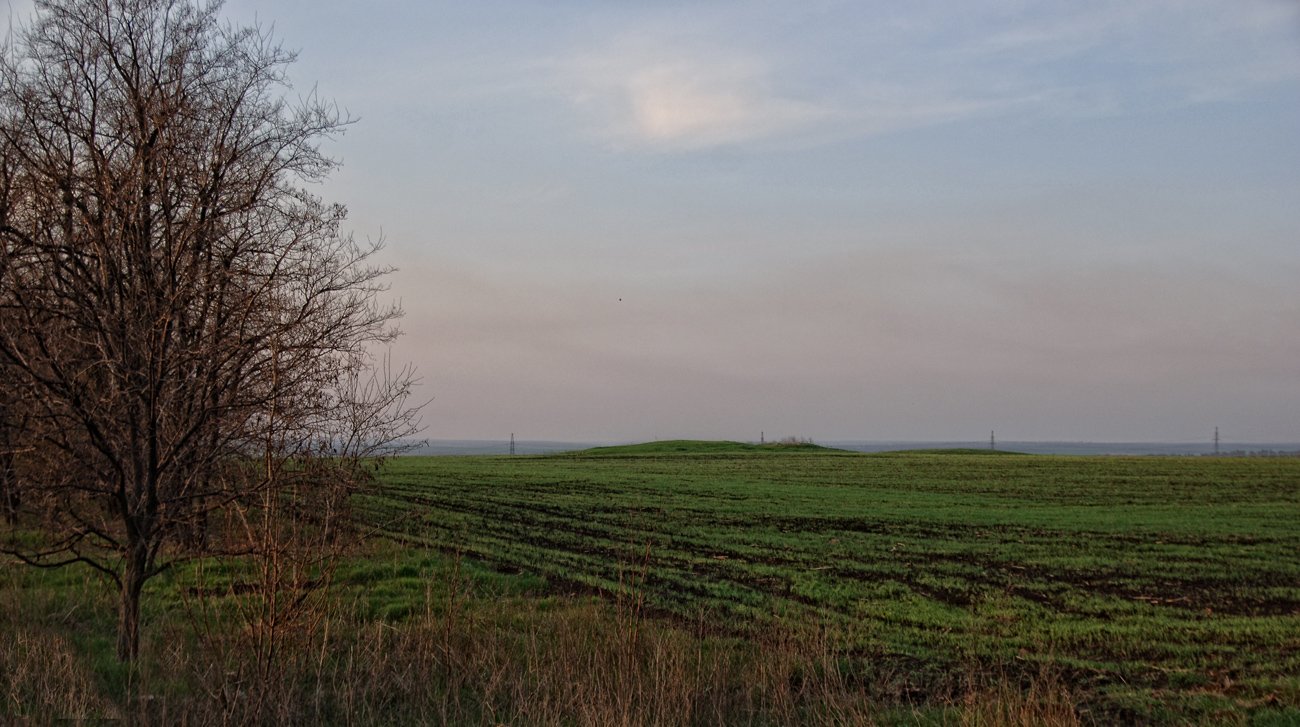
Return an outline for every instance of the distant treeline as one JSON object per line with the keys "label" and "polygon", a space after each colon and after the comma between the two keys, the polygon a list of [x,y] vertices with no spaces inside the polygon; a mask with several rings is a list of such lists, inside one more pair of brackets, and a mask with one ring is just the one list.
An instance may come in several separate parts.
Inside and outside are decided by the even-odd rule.
{"label": "distant treeline", "polygon": [[1242,457],[1290,458],[1295,458],[1300,457],[1300,450],[1276,450],[1270,449],[1248,450],[1242,450],[1225,451],[1218,454],[1203,454],[1199,456]]}

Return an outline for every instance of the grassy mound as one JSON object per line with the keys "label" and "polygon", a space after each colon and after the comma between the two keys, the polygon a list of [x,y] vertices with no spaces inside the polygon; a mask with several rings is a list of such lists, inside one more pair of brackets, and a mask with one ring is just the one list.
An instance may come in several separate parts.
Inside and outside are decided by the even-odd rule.
{"label": "grassy mound", "polygon": [[977,456],[982,455],[1011,455],[1030,456],[1025,453],[1011,451],[970,448],[951,448],[949,449],[928,449],[898,450],[882,453],[887,454],[945,455]]}
{"label": "grassy mound", "polygon": [[673,440],[651,442],[629,445],[598,447],[554,456],[625,456],[648,455],[707,455],[807,451],[836,452],[847,451],[834,449],[810,443],[778,443],[756,444],[727,441]]}

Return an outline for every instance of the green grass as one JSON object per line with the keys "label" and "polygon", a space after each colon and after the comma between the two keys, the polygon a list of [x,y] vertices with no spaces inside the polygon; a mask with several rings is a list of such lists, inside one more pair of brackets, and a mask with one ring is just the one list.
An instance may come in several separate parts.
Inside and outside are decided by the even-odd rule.
{"label": "green grass", "polygon": [[809,446],[769,446],[719,442],[660,442],[549,456],[402,458],[386,467],[383,493],[366,500],[363,511],[387,532],[416,547],[455,548],[506,571],[548,579],[553,589],[626,591],[650,555],[642,593],[659,612],[744,633],[761,633],[767,625],[813,622],[835,630],[849,649],[939,675],[973,661],[1005,668],[1040,662],[1056,664],[1116,713],[1147,714],[1247,710],[1270,699],[1296,705],[1300,695],[1300,461],[1267,459],[1071,457],[1017,455],[983,450],[860,454]]}
{"label": "green grass", "polygon": [[[1006,703],[1030,704],[1064,682],[1097,724],[1300,725],[1300,460],[1046,457],[969,450],[859,454],[806,445],[659,442],[550,456],[403,458],[388,463],[378,489],[358,502],[360,513],[388,534],[341,561],[319,613],[329,626],[305,647],[286,644],[284,696],[302,722],[365,711],[357,723],[426,723],[453,699],[459,724],[531,724],[540,706],[559,704],[547,724],[579,724],[591,690],[602,690],[604,708],[624,704],[628,693],[662,694],[664,662],[688,669],[671,687],[686,701],[725,698],[729,724],[754,722],[750,699],[762,704],[760,723],[784,724],[782,688],[794,688],[810,667],[833,676],[830,692],[804,695],[798,709],[816,710],[825,698],[868,700],[870,723],[966,723],[973,713]],[[198,575],[190,562],[149,581],[144,604],[145,661],[131,669],[113,660],[114,593],[85,567],[39,572],[5,564],[0,581],[0,688],[8,689],[0,715],[125,716],[138,700],[195,715],[212,708],[212,688],[231,670],[199,647],[184,601]],[[637,659],[615,669],[595,655],[623,652],[640,596],[654,614]],[[202,578],[216,592],[254,563],[205,562]],[[244,595],[214,598],[228,643],[247,633],[231,609]],[[62,669],[62,687],[37,689],[50,664]],[[720,677],[699,671],[699,654],[716,654]],[[222,688],[245,688],[238,675]]]}

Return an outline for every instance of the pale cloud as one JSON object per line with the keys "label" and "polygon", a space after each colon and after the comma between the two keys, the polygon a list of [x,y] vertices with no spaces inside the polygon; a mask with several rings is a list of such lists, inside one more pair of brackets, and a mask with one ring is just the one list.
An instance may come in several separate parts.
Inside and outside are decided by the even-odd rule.
{"label": "pale cloud", "polygon": [[780,140],[788,144],[820,143],[837,138],[875,135],[1001,112],[1014,105],[1031,102],[1034,98],[1009,95],[1001,98],[945,88],[939,84],[869,75],[846,88],[805,88],[804,95],[821,94],[821,99],[799,98],[777,91],[771,78],[780,70],[773,63],[742,52],[717,48],[685,48],[665,40],[622,39],[599,51],[583,54],[559,65],[562,88],[594,124],[600,137],[617,145],[634,145],[663,150],[699,149],[748,142]]}
{"label": "pale cloud", "polygon": [[700,78],[699,70],[677,64],[655,66],[636,73],[624,85],[633,125],[638,132],[651,140],[672,140],[687,137],[743,137],[765,127],[779,126],[789,116],[752,88],[746,87],[743,77]]}
{"label": "pale cloud", "polygon": [[560,64],[560,78],[572,98],[595,119],[603,136],[609,140],[678,148],[699,148],[765,138],[803,129],[834,114],[828,106],[777,94],[769,80],[770,67],[760,59],[742,53],[715,48],[691,49],[659,39],[622,37],[605,48],[577,56]]}

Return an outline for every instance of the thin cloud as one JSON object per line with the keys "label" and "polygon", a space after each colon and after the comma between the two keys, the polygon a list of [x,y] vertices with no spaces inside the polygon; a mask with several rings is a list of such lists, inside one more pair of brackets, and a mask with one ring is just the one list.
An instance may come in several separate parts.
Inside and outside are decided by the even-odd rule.
{"label": "thin cloud", "polygon": [[[606,43],[571,54],[556,65],[559,90],[584,111],[597,136],[617,144],[674,150],[773,140],[802,144],[881,134],[989,116],[1020,115],[1090,118],[1234,99],[1271,85],[1300,79],[1300,12],[1295,5],[1266,0],[1233,3],[1199,0],[1189,3],[1109,3],[1078,8],[1020,2],[998,9],[916,10],[903,17],[845,8],[838,18],[818,18],[817,23],[840,23],[845,27],[816,47],[770,34],[760,38],[734,29],[734,14],[709,8],[655,20],[652,31],[612,30]],[[643,14],[626,19],[646,23]]]}
{"label": "thin cloud", "polygon": [[[953,35],[945,48],[937,48],[935,69],[967,69],[964,84],[1022,91],[1043,100],[1042,109],[1047,114],[1095,116],[1151,108],[1166,108],[1229,100],[1263,87],[1300,78],[1300,5],[1274,0],[1249,0],[1229,3],[1218,0],[1186,0],[1175,3],[1159,2],[1086,4],[1046,13],[1033,3],[991,23],[970,23],[984,32]],[[1091,98],[1101,101],[1094,109],[1077,100]]]}

